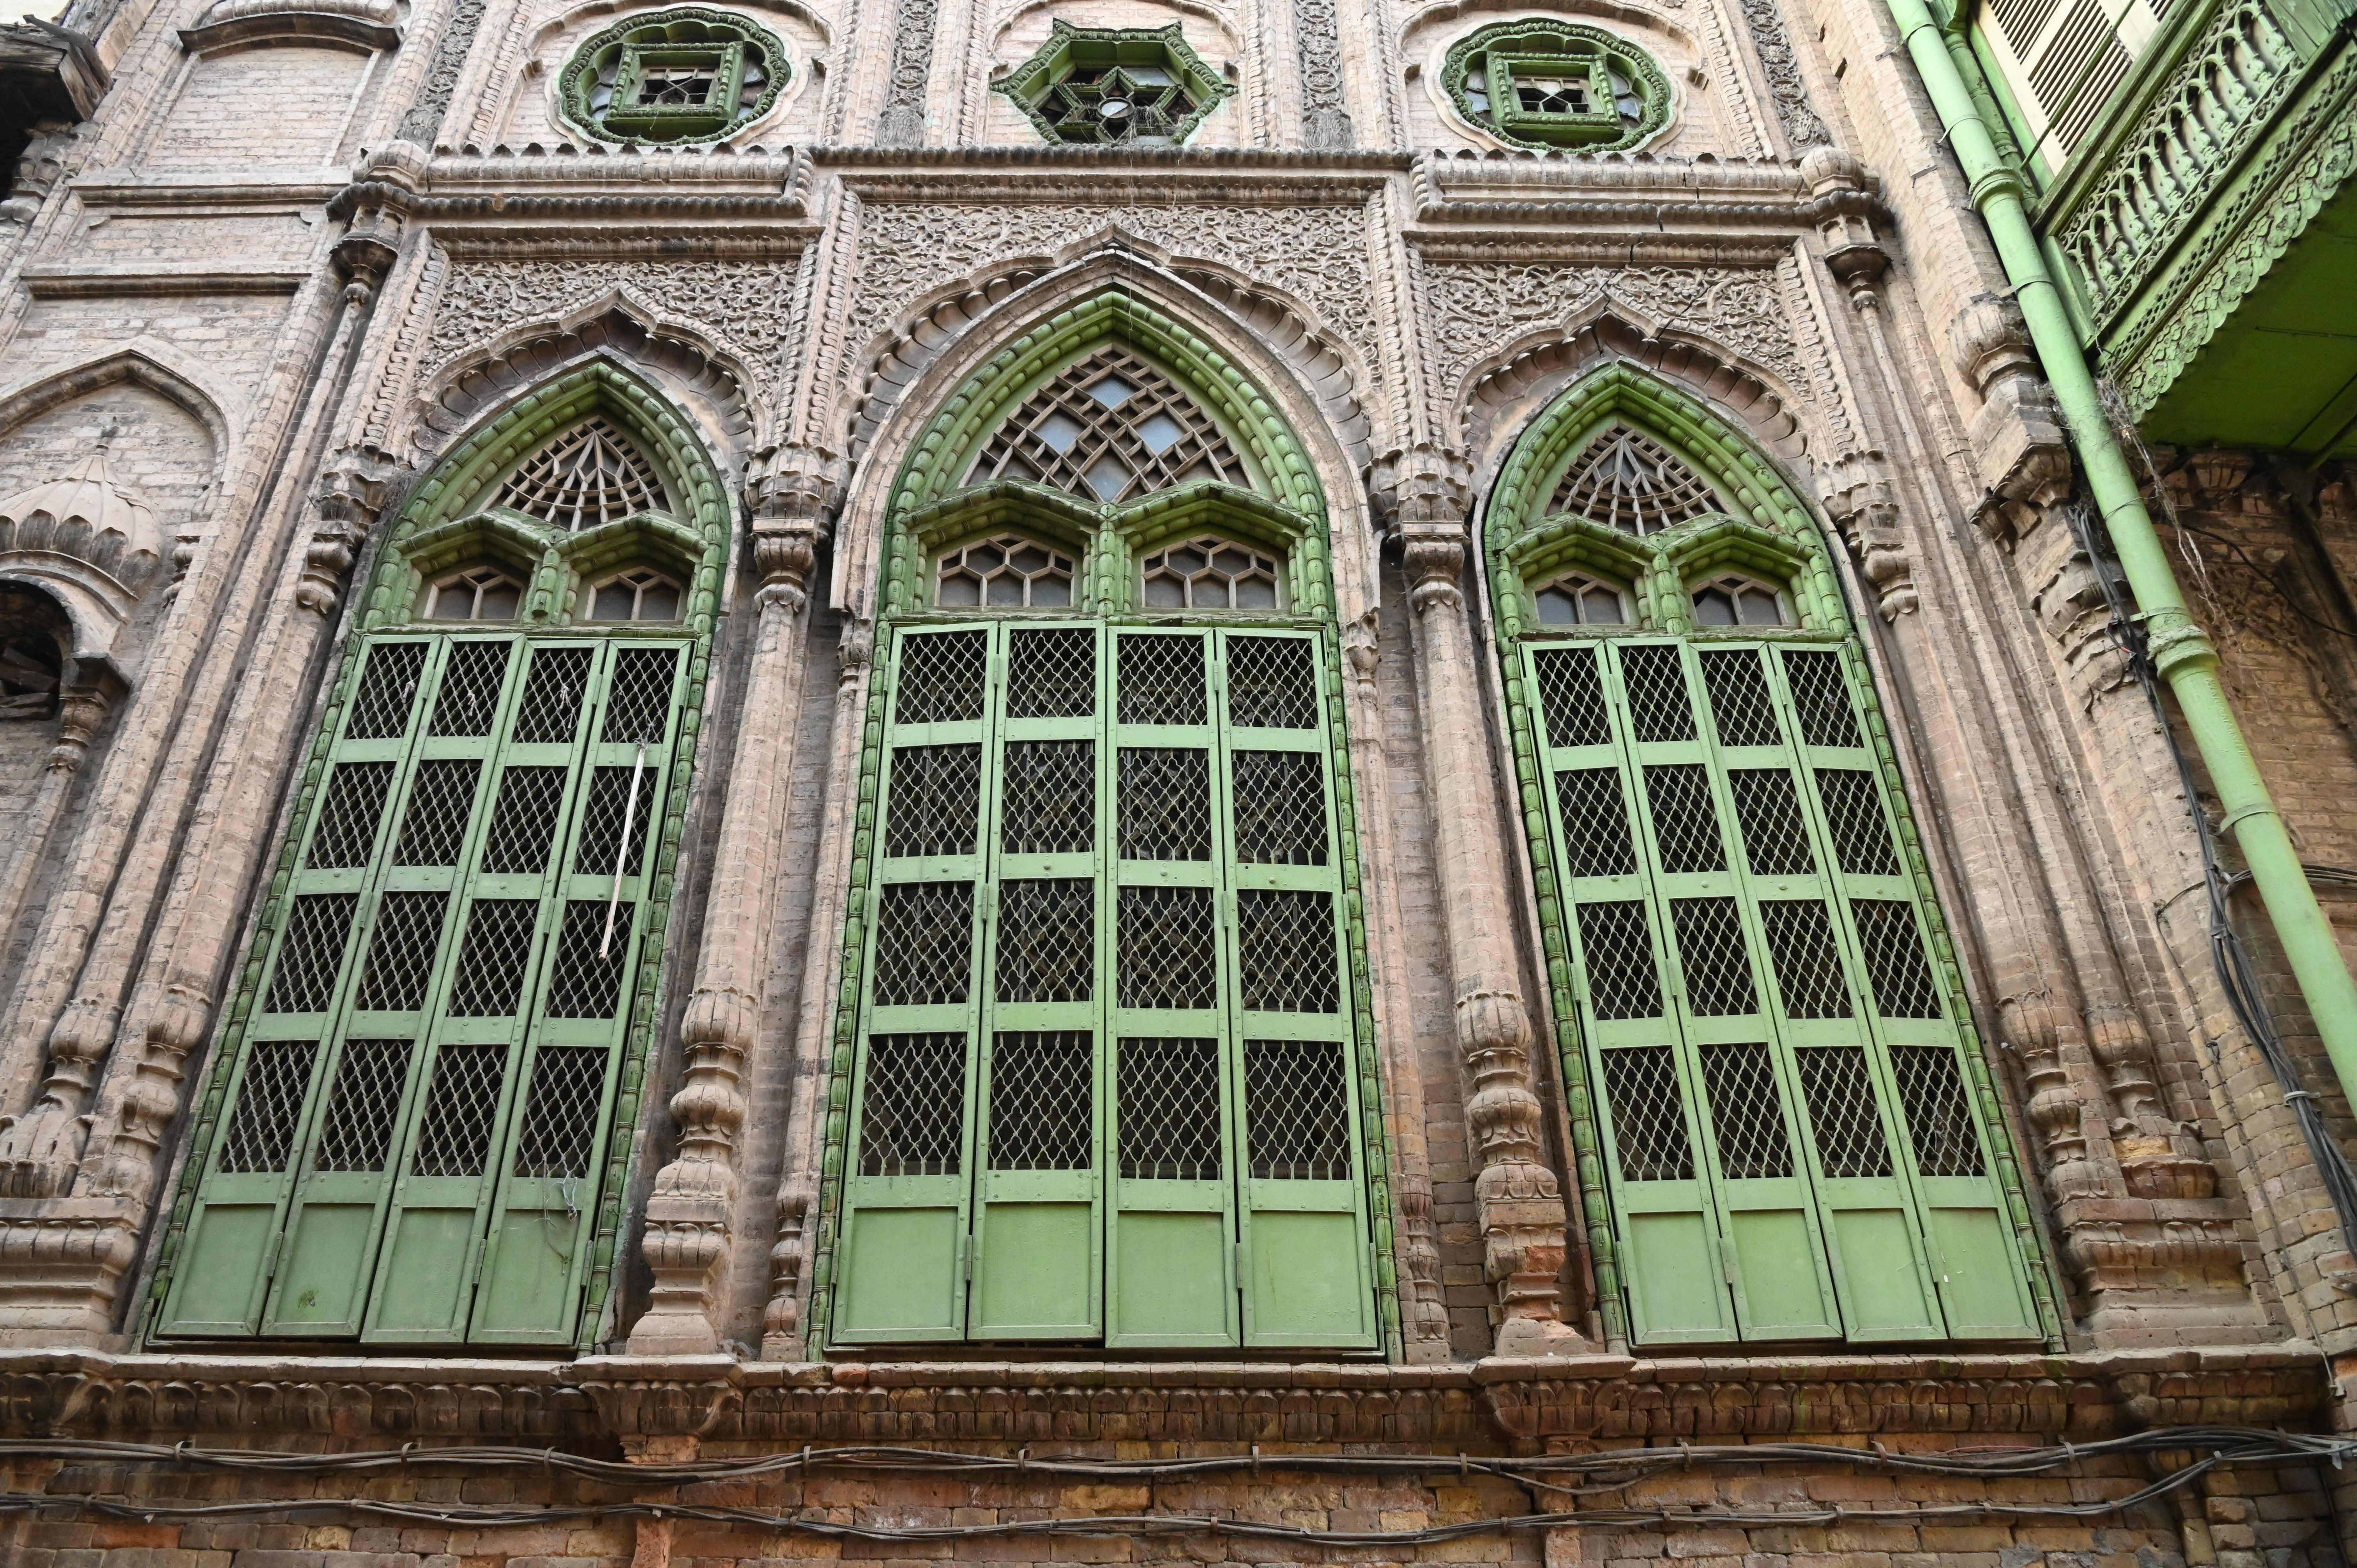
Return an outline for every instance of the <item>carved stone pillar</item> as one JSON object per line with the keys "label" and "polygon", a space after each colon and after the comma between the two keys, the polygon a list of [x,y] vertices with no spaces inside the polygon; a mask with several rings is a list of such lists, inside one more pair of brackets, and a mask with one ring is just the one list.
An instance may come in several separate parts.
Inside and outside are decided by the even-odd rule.
{"label": "carved stone pillar", "polygon": [[754,510],[752,557],[760,578],[755,649],[748,672],[695,980],[680,1027],[684,1079],[670,1103],[682,1133],[679,1155],[656,1176],[648,1208],[643,1251],[654,1278],[649,1309],[630,1331],[629,1352],[642,1356],[712,1354],[722,1348],[715,1317],[714,1280],[730,1248],[737,1199],[736,1144],[747,1112],[742,1073],[758,1035],[791,789],[793,736],[804,666],[806,585],[841,483],[841,466],[826,453],[791,446],[761,455],[747,476]]}
{"label": "carved stone pillar", "polygon": [[1460,581],[1467,564],[1469,489],[1464,464],[1453,454],[1422,448],[1388,461],[1376,479],[1403,545],[1415,630],[1426,761],[1430,774],[1445,935],[1453,985],[1457,1036],[1468,1079],[1467,1126],[1478,1168],[1475,1191],[1500,1356],[1588,1354],[1591,1343],[1563,1320],[1559,1279],[1567,1253],[1566,1203],[1554,1173],[1542,1158],[1543,1108],[1534,1087],[1532,1025],[1523,998],[1512,937],[1516,919],[1502,847],[1506,823],[1491,767],[1471,629]]}

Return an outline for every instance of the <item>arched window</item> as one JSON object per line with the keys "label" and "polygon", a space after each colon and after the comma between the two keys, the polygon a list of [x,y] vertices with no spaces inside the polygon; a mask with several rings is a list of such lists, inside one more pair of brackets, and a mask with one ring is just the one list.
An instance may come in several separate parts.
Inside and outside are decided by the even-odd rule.
{"label": "arched window", "polygon": [[522,585],[509,575],[494,567],[476,567],[451,574],[426,585],[420,607],[421,618],[448,621],[514,621],[522,604]]}
{"label": "arched window", "polygon": [[1742,575],[1723,575],[1694,586],[1690,595],[1695,625],[1703,628],[1773,628],[1791,625],[1784,593],[1776,587]]}
{"label": "arched window", "polygon": [[1147,609],[1223,609],[1275,610],[1282,607],[1282,560],[1212,534],[1163,546],[1142,558],[1139,602]]}
{"label": "arched window", "polygon": [[1561,577],[1536,590],[1534,596],[1539,624],[1544,627],[1621,627],[1631,623],[1626,594],[1620,588],[1587,574],[1575,573]]}
{"label": "arched window", "polygon": [[[1829,579],[1814,525],[1765,464],[1715,484],[1633,424],[1614,420],[1582,446],[1544,502],[1516,487],[1577,415],[1578,395],[1526,435],[1490,507],[1487,544],[1499,585],[1503,661],[1526,788],[1545,806],[1530,819],[1541,920],[1566,1044],[1566,1076],[1593,1107],[1604,1161],[1590,1215],[1610,1217],[1607,1312],[1640,1347],[1771,1341],[2032,1340],[2044,1333],[2017,1212],[2018,1173],[1984,1112],[1969,1016],[1944,941],[1861,653],[1836,598],[1810,585]],[[1579,529],[1595,521],[1639,537],[1619,554],[1643,565],[1652,604],[1691,604],[1694,635],[1631,627],[1619,636],[1584,637],[1588,577],[1521,567],[1593,545]],[[1607,372],[1596,400],[1664,403],[1673,395],[1626,372]],[[1716,497],[1738,491],[1778,499],[1749,517],[1726,516]]]}
{"label": "arched window", "polygon": [[935,603],[942,607],[1037,608],[1069,608],[1073,601],[1074,562],[1071,556],[1015,534],[1001,534],[941,553],[936,564]]}
{"label": "arched window", "polygon": [[588,594],[587,618],[597,622],[672,622],[682,618],[683,595],[679,584],[662,573],[643,568],[622,572],[595,585]]}
{"label": "arched window", "polygon": [[[1082,1341],[1120,1348],[1271,1346],[1365,1350],[1380,1343],[1365,1117],[1374,1100],[1352,963],[1348,754],[1338,743],[1337,629],[1324,611],[1324,523],[1244,489],[1248,467],[1208,406],[1136,351],[1113,346],[1082,356],[948,462],[965,485],[894,521],[914,531],[931,581],[892,586],[877,630],[876,822],[856,855],[854,987],[841,1023],[854,1047],[825,1273],[813,1316],[830,1343]],[[1011,505],[1090,536],[1076,549],[996,530]],[[1184,501],[1207,525],[1174,527],[1163,489],[1207,477],[1211,486]],[[996,481],[1018,473],[1091,500],[1010,496]]]}
{"label": "arched window", "polygon": [[[686,720],[708,656],[703,636],[664,627],[714,591],[727,521],[718,504],[660,522],[661,543],[688,552],[683,575],[630,566],[577,587],[568,551],[614,548],[616,533],[576,533],[679,495],[718,494],[692,436],[639,384],[600,365],[541,398],[595,409],[526,453],[481,512],[445,504],[432,481],[393,530],[377,578],[376,611],[348,650],[324,718],[318,781],[299,800],[277,882],[216,1060],[152,1334],[178,1340],[267,1336],[409,1345],[575,1345],[596,1329],[594,1254],[612,1242],[606,1208],[630,1143],[612,1124],[630,1060],[648,1048],[647,1007],[695,727]],[[531,566],[421,566],[488,541]],[[458,474],[511,435],[519,414],[494,425],[446,461]],[[576,617],[517,623],[524,602],[579,606]]]}

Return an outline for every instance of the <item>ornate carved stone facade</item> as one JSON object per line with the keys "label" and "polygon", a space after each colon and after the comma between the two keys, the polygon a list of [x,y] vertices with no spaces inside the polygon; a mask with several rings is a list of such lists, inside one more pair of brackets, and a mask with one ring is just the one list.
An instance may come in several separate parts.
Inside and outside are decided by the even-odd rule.
{"label": "ornate carved stone facade", "polygon": [[[2357,1516],[2324,1434],[2352,1424],[2357,1266],[2311,1152],[2353,1129],[2235,868],[2210,877],[2204,782],[2148,698],[2061,418],[1878,0],[1562,0],[1531,14],[1606,31],[1665,84],[1667,122],[1627,153],[1580,155],[1622,56],[1497,52],[1470,120],[1442,65],[1484,8],[1092,0],[759,0],[781,81],[694,33],[575,52],[662,6],[431,0],[368,6],[76,0],[65,20],[110,84],[81,124],[44,124],[0,207],[0,1556],[33,1568],[292,1568],[566,1559],[652,1567],[851,1552],[902,1559],[2337,1563]],[[1315,650],[1321,728],[1238,721],[1236,756],[1307,759],[1331,853],[1239,851],[1218,926],[1312,868],[1338,910],[1334,1002],[1236,1005],[1236,1060],[1340,1041],[1340,1132],[1288,1155],[1235,1132],[1244,1186],[1196,1266],[1250,1300],[1252,1186],[1317,1165],[1364,1271],[1360,1337],[856,1332],[854,1181],[1092,1173],[1103,1192],[1141,1175],[1105,1097],[1135,1091],[1100,1063],[1094,1157],[1005,1167],[976,1118],[1012,1116],[977,1076],[957,1154],[872,1150],[871,1038],[942,1038],[946,1026],[870,1023],[899,757],[919,745],[1178,750],[1177,720],[909,717],[913,637],[1103,623],[1103,673],[1159,635]],[[596,860],[549,862],[537,977],[620,945],[608,1077],[503,1160],[387,1151],[412,1135],[423,1078],[384,1112],[373,1169],[328,1129],[343,1065],[409,1041],[395,1006],[288,1003],[278,976],[335,897],[473,897],[405,845],[408,819],[348,853],[319,848],[349,777],[408,780],[534,700],[522,675],[409,747],[365,729],[382,649],[677,659],[647,733],[583,725],[565,826],[628,800]],[[2150,451],[2198,612],[2310,867],[2338,912],[2357,894],[2357,478],[2258,453]],[[1771,770],[1719,715],[1682,739],[1637,714],[1646,653],[1771,660],[1820,865],[1788,863],[1775,908],[1835,908],[1842,1008],[1697,1002],[1699,906],[1767,873],[1749,782]],[[343,1317],[281,1299],[333,1182],[494,1179],[472,1240],[402,1256],[472,1301],[534,1259],[558,1327],[392,1326],[389,1276]],[[1182,142],[1140,123],[1056,147],[993,84],[1070,38],[1179,28],[1226,90]],[[1186,437],[1220,460],[1140,496],[1075,459],[974,476],[995,431],[1078,450],[1056,379],[1109,344],[1199,423],[1105,450],[1134,478]],[[1969,1208],[2014,1316],[1873,1328],[1831,1237],[1846,1213],[1922,1214],[1921,1300],[1969,1272],[1925,1239]],[[1732,779],[1713,865],[1578,838],[1572,792],[1609,774],[1657,817],[1680,776]],[[2123,236],[2166,226],[2167,171],[2125,152],[2063,237],[2103,313],[2151,281],[2115,274]],[[2269,10],[2227,5],[2152,134],[2279,95]],[[1274,564],[1269,614],[1165,603],[1122,553],[1242,547]],[[1031,545],[1063,586],[958,621],[935,556]],[[73,1448],[91,1441],[381,1455],[366,1483]],[[1750,1459],[1687,1454],[1624,1487],[1483,1466],[1682,1444],[1840,1444]],[[2075,1444],[2072,1498],[2185,1484],[2102,1518],[2070,1515],[2048,1473],[1958,1477],[1949,1451]],[[255,1208],[248,1321],[192,1306],[207,1215]],[[1083,866],[1041,850],[975,917],[1006,942],[1020,886],[1147,885],[1111,825]],[[533,1089],[490,1079],[482,1138],[587,1051],[594,1010],[533,1014]],[[1652,1007],[1608,1005],[1604,910],[1672,889],[1645,953]],[[1113,124],[1170,85],[1160,55],[1049,59]],[[705,144],[591,143],[558,93],[727,127]],[[1016,1461],[1014,1478],[864,1473],[811,1449],[902,1444]],[[1739,1188],[1898,1178],[1758,1242]],[[1873,1142],[1835,1150],[1824,1063],[1885,1064]],[[1813,1326],[1753,1302],[1762,1265],[1823,1275],[1843,1313]],[[1738,1158],[1727,1052],[1802,1142]],[[1238,1459],[1199,1483],[1029,1467],[1050,1459]],[[1681,1184],[1712,1232],[1687,1273],[1648,1273]],[[520,484],[585,418],[611,440],[538,491]],[[2254,955],[2261,993],[2232,996],[2207,889]],[[1555,652],[1607,661],[1579,741]],[[1727,1329],[1663,1327],[1663,1294],[1725,1297]],[[963,1302],[992,1256],[970,1216],[945,1278]],[[2266,269],[2240,250],[2185,295],[2243,291]],[[2320,202],[2343,166],[2346,125],[2309,139]],[[1249,665],[1222,663],[1206,702],[1237,704]],[[2237,1003],[2262,1003],[2284,1039],[2263,1050]]]}

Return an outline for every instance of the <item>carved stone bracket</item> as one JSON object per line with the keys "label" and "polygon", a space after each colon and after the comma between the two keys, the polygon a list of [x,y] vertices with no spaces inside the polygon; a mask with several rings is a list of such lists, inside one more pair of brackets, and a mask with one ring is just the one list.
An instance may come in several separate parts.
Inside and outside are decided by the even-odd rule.
{"label": "carved stone bracket", "polygon": [[1828,466],[1820,484],[1826,510],[1877,594],[1877,610],[1887,622],[1920,608],[1912,564],[1900,524],[1900,510],[1887,461],[1880,452],[1861,452],[1844,456]]}

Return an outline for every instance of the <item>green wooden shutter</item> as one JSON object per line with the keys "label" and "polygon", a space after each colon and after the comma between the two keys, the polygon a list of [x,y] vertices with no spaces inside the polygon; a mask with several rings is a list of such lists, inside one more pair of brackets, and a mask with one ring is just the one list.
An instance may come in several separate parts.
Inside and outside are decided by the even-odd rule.
{"label": "green wooden shutter", "polygon": [[[569,1341],[577,1318],[587,1224],[637,965],[651,824],[662,818],[685,645],[447,636],[374,639],[301,836],[291,901],[273,940],[258,1015],[243,1043],[225,1134],[210,1153],[188,1241],[158,1331],[170,1335],[253,1334],[406,1343]],[[612,869],[625,816],[634,819],[619,900]]]}
{"label": "green wooden shutter", "polygon": [[1221,748],[1216,772],[1222,846],[1235,915],[1231,928],[1235,998],[1229,1075],[1243,1112],[1238,1161],[1244,1344],[1273,1347],[1373,1348],[1377,1336],[1351,1026],[1346,994],[1346,920],[1317,640],[1309,636],[1220,632]]}
{"label": "green wooden shutter", "polygon": [[[1962,1041],[1921,940],[1920,891],[1900,865],[1885,818],[1888,786],[1868,752],[1838,650],[1629,639],[1527,650],[1548,766],[1544,822],[1569,894],[1577,1002],[1597,1079],[1634,1337],[1639,1342],[2035,1337],[2026,1278],[1984,1156],[1985,1138],[1954,1055]],[[1942,1259],[1970,1255],[1980,1274],[1969,1287]],[[1948,1197],[1927,1208],[1929,1166],[1943,1171]],[[1967,1311],[1941,1309],[1968,1288],[1983,1294]]]}
{"label": "green wooden shutter", "polygon": [[1112,1014],[1112,1198],[1108,1217],[1107,1343],[1112,1346],[1234,1346],[1241,1334],[1236,1268],[1232,956],[1221,938],[1225,902],[1214,776],[1220,756],[1211,633],[1123,629],[1114,634],[1114,908],[1115,970]]}
{"label": "green wooden shutter", "polygon": [[1103,1089],[1099,1050],[1112,941],[1103,865],[1111,829],[1103,807],[1111,763],[1099,741],[1104,701],[1103,633],[1094,625],[996,628],[995,726],[980,783],[988,880],[974,1176],[969,1337],[990,1340],[1093,1339],[1103,1333]]}
{"label": "green wooden shutter", "polygon": [[972,1089],[979,1014],[977,914],[985,887],[981,799],[983,759],[991,741],[993,629],[974,627],[900,634],[891,650],[879,836],[865,932],[868,994],[855,1085],[843,1230],[844,1279],[834,1333],[845,1341],[950,1340],[963,1337],[973,1142]]}

